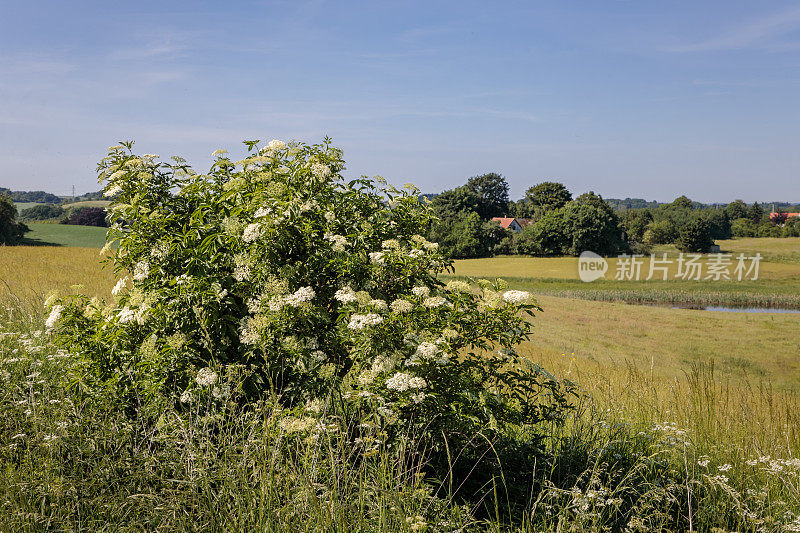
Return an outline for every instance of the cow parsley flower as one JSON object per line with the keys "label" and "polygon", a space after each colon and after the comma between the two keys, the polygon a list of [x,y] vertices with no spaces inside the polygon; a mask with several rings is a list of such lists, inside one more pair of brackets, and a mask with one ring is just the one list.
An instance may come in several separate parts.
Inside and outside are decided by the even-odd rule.
{"label": "cow parsley flower", "polygon": [[377,325],[383,322],[383,318],[379,315],[374,313],[369,313],[364,315],[358,314],[353,314],[348,325],[348,328],[354,330],[361,330],[369,326]]}
{"label": "cow parsley flower", "polygon": [[430,293],[430,289],[426,286],[417,286],[412,288],[412,294],[418,297],[427,297]]}
{"label": "cow parsley flower", "polygon": [[49,330],[53,328],[59,319],[64,308],[61,304],[55,304],[52,308],[48,317],[45,323],[45,327]]}
{"label": "cow parsley flower", "polygon": [[355,302],[357,301],[357,297],[355,291],[351,287],[347,286],[336,291],[334,298],[338,301],[344,304]]}
{"label": "cow parsley flower", "polygon": [[428,359],[432,359],[439,353],[440,349],[436,344],[429,342],[424,342],[419,345],[417,349],[417,353],[423,358]]}
{"label": "cow parsley flower", "polygon": [[403,392],[412,389],[423,389],[427,387],[427,383],[423,378],[402,372],[398,372],[388,379],[386,380],[385,384],[388,389]]}
{"label": "cow parsley flower", "polygon": [[244,230],[243,235],[243,240],[248,243],[257,240],[261,235],[263,230],[263,226],[259,223],[252,223],[247,226]]}
{"label": "cow parsley flower", "polygon": [[201,386],[206,387],[210,387],[214,385],[218,380],[218,374],[211,369],[207,367],[199,370],[197,374],[195,379],[197,383]]}
{"label": "cow parsley flower", "polygon": [[141,281],[145,279],[149,274],[150,270],[150,266],[146,261],[140,261],[136,263],[134,268],[133,279],[137,281]]}
{"label": "cow parsley flower", "polygon": [[510,290],[503,293],[503,298],[506,302],[511,303],[516,305],[520,305],[528,303],[531,299],[531,295],[528,291]]}
{"label": "cow parsley flower", "polygon": [[372,299],[369,304],[370,305],[378,309],[382,310],[386,310],[388,307],[386,301],[382,299]]}
{"label": "cow parsley flower", "polygon": [[406,300],[400,299],[396,299],[390,304],[391,310],[397,313],[404,314],[410,312],[413,308],[413,304]]}
{"label": "cow parsley flower", "polygon": [[308,302],[316,296],[315,290],[309,286],[300,288],[292,294],[285,297],[285,301],[288,305],[296,307],[300,306]]}

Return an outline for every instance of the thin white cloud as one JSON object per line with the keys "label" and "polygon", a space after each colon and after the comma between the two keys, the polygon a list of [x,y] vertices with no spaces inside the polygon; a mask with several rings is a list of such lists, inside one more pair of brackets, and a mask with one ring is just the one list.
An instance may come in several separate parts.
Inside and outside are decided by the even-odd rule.
{"label": "thin white cloud", "polygon": [[800,28],[800,8],[794,8],[782,12],[762,17],[748,22],[718,36],[707,40],[688,44],[669,47],[668,51],[682,53],[746,49],[751,48],[758,48],[772,51],[795,50],[798,43],[787,43],[775,42],[774,39]]}

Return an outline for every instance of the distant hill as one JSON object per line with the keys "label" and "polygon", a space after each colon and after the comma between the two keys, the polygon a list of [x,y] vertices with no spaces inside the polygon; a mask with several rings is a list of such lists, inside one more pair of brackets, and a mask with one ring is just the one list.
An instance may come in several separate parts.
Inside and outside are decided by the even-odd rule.
{"label": "distant hill", "polygon": [[42,191],[13,191],[6,188],[0,187],[0,194],[9,194],[12,200],[16,203],[61,203],[61,198],[53,194]]}

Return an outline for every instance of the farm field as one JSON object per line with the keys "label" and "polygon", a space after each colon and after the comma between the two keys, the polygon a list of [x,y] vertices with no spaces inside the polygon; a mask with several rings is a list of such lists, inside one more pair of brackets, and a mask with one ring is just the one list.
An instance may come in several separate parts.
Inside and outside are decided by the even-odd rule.
{"label": "farm field", "polygon": [[85,200],[87,201],[82,201],[71,203],[62,204],[62,207],[65,209],[87,207],[106,207],[111,203],[107,200]]}
{"label": "farm field", "polygon": [[50,223],[26,223],[31,231],[25,234],[24,244],[31,246],[52,246],[75,247],[86,247],[101,248],[105,243],[107,228]]}

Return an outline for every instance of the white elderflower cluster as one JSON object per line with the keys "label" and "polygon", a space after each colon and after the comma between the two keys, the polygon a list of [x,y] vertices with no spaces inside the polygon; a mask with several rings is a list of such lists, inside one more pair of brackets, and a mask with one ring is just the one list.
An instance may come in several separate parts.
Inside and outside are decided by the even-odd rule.
{"label": "white elderflower cluster", "polygon": [[471,291],[470,285],[466,282],[458,280],[452,280],[445,285],[445,289],[452,292],[458,292],[467,293]]}
{"label": "white elderflower cluster", "polygon": [[160,261],[166,258],[169,254],[170,249],[168,243],[157,243],[151,248],[150,252],[150,256],[154,259]]}
{"label": "white elderflower cluster", "polygon": [[334,298],[338,301],[344,304],[356,302],[358,298],[357,297],[355,291],[351,287],[347,286],[336,291]]}
{"label": "white elderflower cluster", "polygon": [[257,344],[260,340],[260,336],[258,332],[254,326],[255,326],[254,320],[252,318],[247,320],[243,328],[241,329],[239,339],[242,344],[249,345],[253,345]]}
{"label": "white elderflower cluster", "polygon": [[125,324],[134,321],[136,318],[136,311],[133,310],[126,306],[119,311],[118,317],[121,324]]}
{"label": "white elderflower cluster", "polygon": [[314,176],[320,179],[326,178],[330,176],[331,172],[330,168],[326,165],[316,162],[311,165],[311,171]]}
{"label": "white elderflower cluster", "polygon": [[125,276],[118,281],[115,285],[111,292],[115,296],[119,295],[122,292],[128,287],[129,281],[129,277]]}
{"label": "white elderflower cluster", "polygon": [[372,299],[368,304],[380,310],[387,310],[388,306],[385,300],[379,299]]}
{"label": "white elderflower cluster", "polygon": [[[116,184],[115,184],[106,189],[104,193],[105,198],[106,197],[110,197],[114,196],[122,191],[122,187]],[[119,171],[117,172],[121,172],[123,171]]]}
{"label": "white elderflower cluster", "polygon": [[145,261],[140,261],[136,263],[134,268],[133,279],[137,281],[141,281],[145,279],[149,275],[150,269],[150,265]]}
{"label": "white elderflower cluster", "polygon": [[430,293],[430,289],[426,286],[415,286],[417,287],[413,287],[411,292],[414,296],[421,297],[427,297]]}
{"label": "white elderflower cluster", "polygon": [[388,389],[403,392],[412,389],[423,389],[427,387],[427,383],[423,378],[402,372],[398,372],[386,380],[385,384]]}
{"label": "white elderflower cluster", "polygon": [[400,245],[399,241],[396,239],[387,239],[389,240],[384,240],[382,243],[382,248],[385,249],[397,249],[401,246]]}
{"label": "white elderflower cluster", "polygon": [[49,315],[45,323],[45,327],[49,330],[53,328],[56,324],[59,319],[64,308],[61,304],[57,304],[52,307]]}
{"label": "white elderflower cluster", "polygon": [[425,254],[422,250],[418,249],[411,249],[407,254],[409,258],[416,259],[421,257]]}
{"label": "white elderflower cluster", "polygon": [[333,244],[332,249],[338,252],[344,251],[345,246],[349,244],[347,240],[344,236],[327,233],[324,236],[325,239],[329,241]]}
{"label": "white elderflower cluster", "polygon": [[413,304],[406,300],[400,299],[396,299],[390,304],[390,308],[396,313],[405,314],[409,312],[413,309]]}
{"label": "white elderflower cluster", "polygon": [[186,404],[191,404],[193,400],[193,396],[189,390],[185,390],[181,395],[179,399],[181,403]]}
{"label": "white elderflower cluster", "polygon": [[373,252],[369,253],[369,258],[371,263],[381,265],[385,264],[385,254],[382,252]]}
{"label": "white elderflower cluster", "polygon": [[285,297],[286,304],[294,307],[298,307],[308,302],[313,299],[316,295],[315,291],[310,286],[306,286],[300,288],[292,294]]}
{"label": "white elderflower cluster", "polygon": [[374,313],[362,314],[353,314],[348,325],[348,328],[354,330],[361,330],[367,327],[377,325],[383,322],[383,318],[379,315]]}
{"label": "white elderflower cluster", "polygon": [[276,151],[285,149],[287,146],[285,142],[275,139],[274,139],[268,143],[267,147],[269,150]]}
{"label": "white elderflower cluster", "polygon": [[124,170],[117,170],[108,177],[108,182],[113,182],[118,179],[125,175],[127,172]]}
{"label": "white elderflower cluster", "polygon": [[417,349],[417,353],[421,357],[427,359],[432,359],[436,357],[440,351],[439,347],[435,344],[430,342],[424,342],[419,345]]}
{"label": "white elderflower cluster", "polygon": [[252,223],[245,227],[243,234],[243,240],[248,243],[257,240],[261,235],[263,231],[263,226],[259,223]]}
{"label": "white elderflower cluster", "polygon": [[214,385],[218,380],[218,374],[211,369],[207,367],[199,370],[197,374],[195,379],[198,384],[203,387],[210,387]]}
{"label": "white elderflower cluster", "polygon": [[422,303],[426,307],[431,309],[444,306],[448,304],[448,302],[445,298],[438,296],[429,297],[424,299]]}
{"label": "white elderflower cluster", "polygon": [[254,218],[263,218],[269,216],[272,212],[272,208],[266,207],[259,207],[254,214]]}
{"label": "white elderflower cluster", "polygon": [[512,304],[519,305],[528,303],[531,299],[531,294],[526,291],[514,290],[510,290],[503,293],[503,299],[507,302]]}

